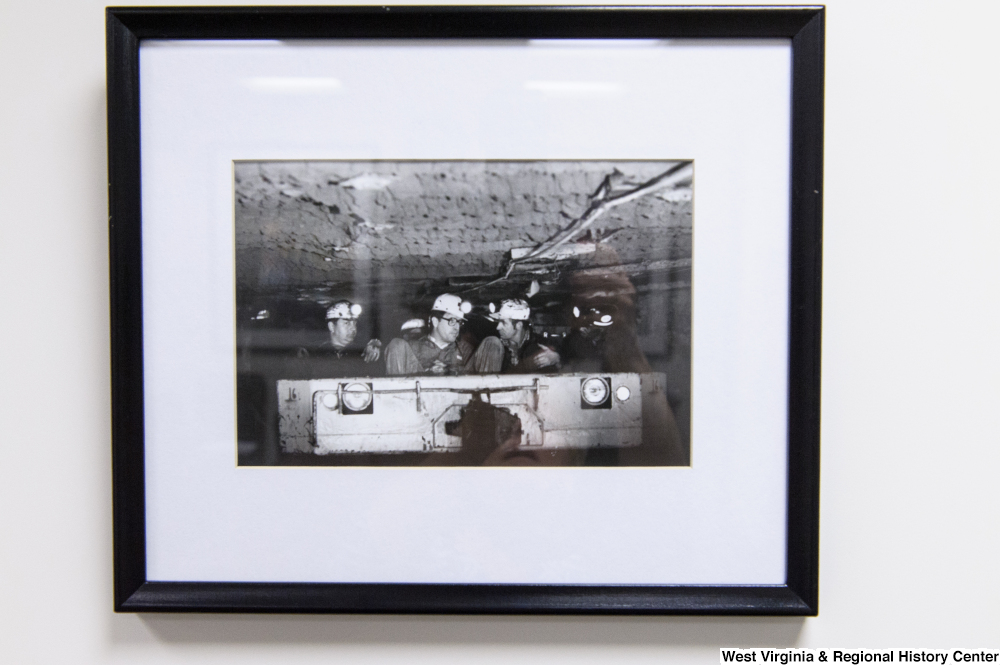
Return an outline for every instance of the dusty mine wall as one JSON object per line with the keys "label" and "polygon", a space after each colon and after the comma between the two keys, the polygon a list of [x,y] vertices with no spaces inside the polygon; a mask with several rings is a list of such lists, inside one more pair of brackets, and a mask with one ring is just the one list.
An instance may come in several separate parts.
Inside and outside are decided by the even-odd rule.
{"label": "dusty mine wall", "polygon": [[[265,291],[271,288],[299,288],[356,281],[359,262],[376,275],[390,268],[394,277],[402,280],[496,273],[510,249],[535,245],[549,238],[588,209],[590,197],[607,175],[619,169],[635,180],[649,179],[666,169],[665,162],[279,162],[261,163],[239,162],[235,170],[237,281],[242,287]],[[691,199],[660,192],[611,210],[594,224],[593,231],[607,237],[601,243],[615,250],[625,262],[690,256]]]}

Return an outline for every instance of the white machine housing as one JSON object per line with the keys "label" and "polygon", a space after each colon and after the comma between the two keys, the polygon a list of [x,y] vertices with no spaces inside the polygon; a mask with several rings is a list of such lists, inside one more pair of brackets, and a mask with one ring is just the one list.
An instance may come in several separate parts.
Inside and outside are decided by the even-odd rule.
{"label": "white machine housing", "polygon": [[592,374],[423,376],[302,380],[281,380],[277,382],[280,443],[284,452],[314,452],[319,454],[432,452],[458,451],[463,439],[449,424],[458,422],[471,399],[479,399],[519,417],[521,425],[521,447],[549,449],[639,446],[642,442],[643,404],[654,394],[664,394],[665,376],[659,373],[596,373]]}

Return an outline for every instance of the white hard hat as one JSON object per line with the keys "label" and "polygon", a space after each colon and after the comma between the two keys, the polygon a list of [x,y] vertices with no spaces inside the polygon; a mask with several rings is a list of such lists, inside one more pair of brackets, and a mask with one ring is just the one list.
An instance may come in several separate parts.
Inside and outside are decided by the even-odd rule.
{"label": "white hard hat", "polygon": [[403,323],[401,327],[402,332],[410,331],[414,331],[422,329],[425,325],[425,321],[423,319],[415,318],[414,319],[410,319]]}
{"label": "white hard hat", "polygon": [[362,306],[356,303],[352,303],[347,300],[340,300],[326,310],[326,320],[341,319],[349,319],[354,320],[358,318],[362,312]]}
{"label": "white hard hat", "polygon": [[489,306],[491,313],[488,318],[495,320],[502,320],[527,321],[530,317],[530,308],[527,302],[521,299],[507,299],[502,301],[499,311],[492,302]]}
{"label": "white hard hat", "polygon": [[435,301],[432,310],[442,312],[453,316],[461,320],[465,321],[465,315],[471,311],[472,305],[468,301],[464,301],[458,296],[451,294],[441,294]]}

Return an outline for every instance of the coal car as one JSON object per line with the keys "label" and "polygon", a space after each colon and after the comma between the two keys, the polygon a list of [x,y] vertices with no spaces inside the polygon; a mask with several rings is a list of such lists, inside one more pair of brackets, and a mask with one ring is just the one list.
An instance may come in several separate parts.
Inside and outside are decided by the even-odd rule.
{"label": "coal car", "polygon": [[497,442],[538,450],[609,448],[628,448],[642,445],[644,421],[656,422],[656,413],[664,406],[665,375],[657,373],[548,374],[380,377],[376,378],[339,378],[304,380],[278,380],[277,387],[280,445],[283,452],[320,454],[446,452],[459,451],[470,426],[470,414],[489,409],[506,428]]}

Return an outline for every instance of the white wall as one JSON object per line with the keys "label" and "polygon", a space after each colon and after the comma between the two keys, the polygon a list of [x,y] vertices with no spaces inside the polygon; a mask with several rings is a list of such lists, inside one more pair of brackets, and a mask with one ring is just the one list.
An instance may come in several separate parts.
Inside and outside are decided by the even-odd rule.
{"label": "white wall", "polygon": [[93,0],[1,1],[0,6],[0,299],[0,455],[0,659],[10,663],[507,662],[716,662],[719,645],[863,647],[1000,647],[1000,437],[997,433],[1000,396],[1000,265],[995,258],[1000,238],[997,184],[1000,180],[996,37],[997,3],[828,1],[821,616],[811,619],[665,618],[550,618],[134,616],[111,613],[111,521],[103,5]]}

